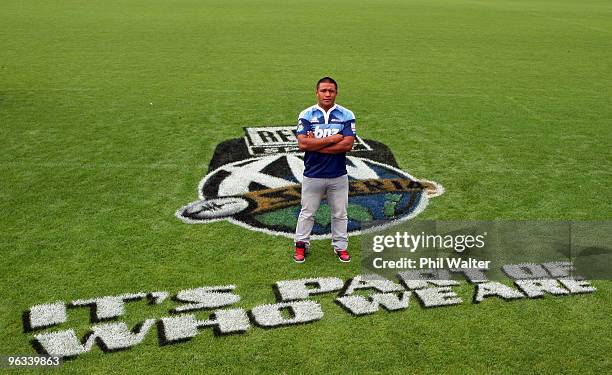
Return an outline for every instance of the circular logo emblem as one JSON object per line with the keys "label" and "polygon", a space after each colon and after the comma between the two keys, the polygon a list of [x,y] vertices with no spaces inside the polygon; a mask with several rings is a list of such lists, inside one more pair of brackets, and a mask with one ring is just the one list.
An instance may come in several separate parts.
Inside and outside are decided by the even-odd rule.
{"label": "circular logo emblem", "polygon": [[[228,163],[214,170],[205,176],[198,188],[200,199],[177,210],[176,216],[187,223],[205,223],[224,219],[250,229],[277,235],[293,236],[301,206],[301,184],[304,167],[302,156],[298,154],[274,154]],[[347,167],[349,182],[348,215],[348,232],[353,234],[380,229],[396,222],[414,217],[426,207],[429,199],[443,193],[443,187],[434,182],[416,179],[402,170],[380,162],[361,157],[347,156]],[[314,239],[330,237],[331,229],[330,209],[325,196],[316,214],[312,233]]]}

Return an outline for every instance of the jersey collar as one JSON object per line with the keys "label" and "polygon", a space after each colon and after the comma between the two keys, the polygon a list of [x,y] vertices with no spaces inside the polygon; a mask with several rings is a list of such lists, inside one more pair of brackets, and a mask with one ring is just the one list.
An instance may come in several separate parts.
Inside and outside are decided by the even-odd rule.
{"label": "jersey collar", "polygon": [[317,104],[316,103],[315,108],[316,108],[322,112],[324,116],[324,123],[327,124],[329,123],[329,116],[333,110],[337,108],[337,104],[334,104],[327,112]]}

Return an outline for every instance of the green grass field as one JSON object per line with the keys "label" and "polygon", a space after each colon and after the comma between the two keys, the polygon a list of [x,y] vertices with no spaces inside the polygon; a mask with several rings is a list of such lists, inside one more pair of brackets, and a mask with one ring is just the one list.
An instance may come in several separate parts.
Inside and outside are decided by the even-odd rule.
{"label": "green grass field", "polygon": [[[290,260],[291,240],[250,231],[224,221],[205,225],[186,225],[173,216],[176,209],[197,198],[196,186],[205,173],[217,143],[244,135],[243,126],[294,123],[298,112],[314,102],[314,82],[328,74],[339,80],[339,103],[355,111],[361,137],[386,143],[403,171],[442,183],[447,193],[433,200],[419,219],[514,219],[608,220],[612,211],[612,5],[611,1],[359,0],[326,1],[234,0],[24,1],[2,0],[0,7],[0,210],[1,282],[0,289],[0,354],[35,354],[20,316],[34,304],[131,292],[165,290],[171,293],[198,286],[235,284],[244,309],[274,301],[272,282],[320,275],[347,278],[360,274],[359,251],[348,266],[334,260],[327,241],[316,241],[307,263],[298,266]],[[97,348],[62,365],[65,371],[96,373],[373,373],[610,373],[612,282],[594,281],[599,291],[588,295],[505,302],[498,300],[427,310],[415,304],[405,311],[354,318],[335,305],[333,295],[316,296],[326,314],[319,323],[268,330],[254,328],[242,335],[215,338],[209,329],[187,343],[160,347],[154,333],[130,350],[106,354]],[[137,301],[128,305],[127,324],[167,315],[171,304],[151,307]],[[86,309],[71,311],[69,326],[83,336],[90,325]],[[466,284],[456,290],[467,301],[471,300],[472,286]],[[356,250],[360,237],[350,238]]]}

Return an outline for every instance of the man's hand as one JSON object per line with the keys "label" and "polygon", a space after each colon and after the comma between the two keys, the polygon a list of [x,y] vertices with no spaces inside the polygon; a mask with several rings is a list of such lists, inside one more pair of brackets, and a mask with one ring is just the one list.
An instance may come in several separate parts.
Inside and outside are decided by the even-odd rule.
{"label": "man's hand", "polygon": [[354,143],[355,137],[353,136],[343,136],[340,141],[334,144],[329,145],[320,149],[318,152],[329,154],[336,154],[350,152]]}

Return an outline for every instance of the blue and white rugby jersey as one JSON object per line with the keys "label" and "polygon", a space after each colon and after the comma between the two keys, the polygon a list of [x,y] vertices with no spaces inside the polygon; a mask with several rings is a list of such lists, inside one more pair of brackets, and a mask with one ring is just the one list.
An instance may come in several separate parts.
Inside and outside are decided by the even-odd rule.
{"label": "blue and white rugby jersey", "polygon": [[[297,134],[305,134],[311,130],[318,139],[339,133],[345,136],[356,136],[355,119],[353,112],[337,104],[336,104],[327,112],[317,105],[312,106],[306,109],[299,114],[298,119]],[[318,152],[306,151],[304,159],[305,168],[304,171],[304,176],[314,178],[335,178],[347,174],[346,167],[346,154],[327,154]]]}

